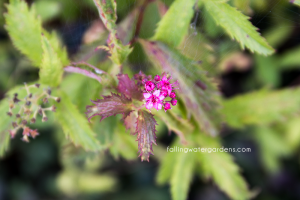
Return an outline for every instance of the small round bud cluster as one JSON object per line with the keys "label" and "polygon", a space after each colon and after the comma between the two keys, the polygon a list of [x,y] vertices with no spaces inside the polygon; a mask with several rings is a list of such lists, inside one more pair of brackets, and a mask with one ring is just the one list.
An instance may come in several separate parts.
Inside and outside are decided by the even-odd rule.
{"label": "small round bud cluster", "polygon": [[22,140],[29,143],[29,137],[35,138],[38,134],[37,130],[33,130],[28,127],[28,123],[33,124],[36,122],[37,116],[39,113],[42,117],[42,123],[48,120],[46,113],[46,111],[50,111],[55,112],[56,108],[54,105],[49,107],[44,108],[40,105],[41,103],[45,104],[49,102],[48,100],[51,99],[55,100],[56,102],[60,102],[61,99],[58,97],[51,96],[51,89],[49,88],[36,92],[32,93],[30,90],[33,88],[40,88],[40,84],[27,85],[25,82],[25,88],[27,95],[23,99],[19,98],[19,94],[17,93],[14,94],[9,105],[9,110],[7,113],[8,116],[15,118],[12,124],[12,129],[8,131],[13,139],[19,130],[23,128],[23,134]]}
{"label": "small round bud cluster", "polygon": [[[175,84],[171,84],[170,81],[171,77],[164,73],[160,76],[156,75],[152,81],[152,79],[148,77],[148,78],[143,77],[142,82],[144,85],[144,89],[143,94],[146,102],[145,107],[150,110],[150,109],[154,108],[159,111],[163,107],[165,111],[171,109],[171,105],[176,106],[177,105],[176,94],[173,90],[177,88],[174,88]],[[166,98],[170,97],[172,99],[168,101],[167,102]]]}

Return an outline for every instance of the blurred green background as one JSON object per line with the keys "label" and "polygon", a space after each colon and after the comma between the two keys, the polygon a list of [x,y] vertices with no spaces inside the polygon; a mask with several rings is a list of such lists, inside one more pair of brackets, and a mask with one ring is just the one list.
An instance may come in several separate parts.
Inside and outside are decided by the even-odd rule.
{"label": "blurred green background", "polygon": [[[13,140],[10,149],[4,158],[0,159],[0,199],[6,200],[13,199],[23,200],[48,199],[85,199],[90,200],[97,199],[114,200],[123,199],[138,200],[142,199],[157,200],[171,199],[168,186],[156,186],[155,177],[159,164],[159,155],[148,163],[142,162],[137,158],[129,162],[122,158],[115,160],[108,152],[104,152],[99,155],[90,155],[87,160],[82,157],[87,154],[66,145],[61,149],[61,130],[53,126],[50,118],[49,122],[35,125],[39,128],[40,136],[28,144],[23,142],[17,138]],[[220,87],[223,95],[228,98],[261,88],[271,88],[275,89],[299,86],[300,82],[300,8],[281,0],[233,0],[229,2],[250,17],[254,26],[258,27],[265,38],[277,51],[274,55],[267,57],[256,55],[249,52],[240,50],[239,45],[224,34],[222,30],[214,24],[205,10],[197,9],[189,31],[189,35],[183,44],[183,53],[192,56],[197,60],[197,53],[204,50],[207,55],[203,63],[207,71],[215,72],[220,79]],[[252,147],[252,153],[233,153],[235,160],[242,169],[242,173],[248,183],[250,188],[258,192],[255,200],[295,200],[300,199],[300,186],[299,143],[300,142],[299,119],[285,122],[290,126],[289,143],[284,143],[280,138],[280,133],[274,133],[267,128],[248,127],[242,131],[226,128],[221,134],[223,138],[223,145],[227,147]],[[56,30],[67,47],[70,57],[76,59],[86,48],[90,48],[88,40],[92,38],[88,31],[98,18],[98,14],[92,0],[83,1],[79,0],[39,0],[26,2],[35,4],[37,12],[43,21],[43,26],[48,30]],[[0,98],[2,99],[6,91],[15,85],[38,80],[38,71],[13,46],[5,29],[3,13],[0,17]],[[222,200],[229,199],[211,182],[203,182],[195,176],[188,197],[192,200]],[[160,18],[160,11],[155,4],[151,4],[146,9],[140,37],[145,38],[151,37]],[[137,72],[141,69],[150,72],[149,63],[140,47],[136,46],[123,70]],[[137,0],[117,0],[118,10],[118,23],[135,7]],[[176,136],[173,134],[169,135],[165,126],[159,126],[158,138],[167,147]],[[106,119],[103,126],[109,127],[114,126],[116,119]],[[0,12],[5,13],[7,1],[0,0]],[[165,147],[154,147],[155,154],[166,153]],[[106,32],[98,32],[100,38],[107,38]],[[173,0],[161,1],[169,6]],[[69,79],[78,80],[81,76],[74,76]],[[65,87],[71,87],[66,80]],[[132,140],[134,146],[134,136],[129,136]],[[125,131],[124,126],[117,129]],[[85,46],[79,46],[84,42]]]}

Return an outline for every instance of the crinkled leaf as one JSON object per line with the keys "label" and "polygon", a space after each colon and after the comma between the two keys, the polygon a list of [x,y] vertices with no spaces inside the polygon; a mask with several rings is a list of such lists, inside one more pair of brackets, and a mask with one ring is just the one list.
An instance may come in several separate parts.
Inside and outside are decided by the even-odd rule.
{"label": "crinkled leaf", "polygon": [[154,143],[156,146],[156,129],[155,127],[157,124],[152,114],[144,110],[139,110],[138,113],[137,124],[136,129],[138,145],[139,153],[139,157],[141,157],[141,161],[146,160],[149,162],[149,158],[150,154],[154,155],[153,154],[152,144]]}
{"label": "crinkled leaf", "polygon": [[225,118],[225,121],[230,125],[234,127],[242,127],[245,125],[255,124],[259,124],[264,125],[276,121],[283,120],[294,117],[300,110],[300,88],[296,88],[292,89],[286,89],[278,91],[260,91],[254,92],[247,94],[241,95],[228,100],[224,101],[222,112]]}
{"label": "crinkled leaf", "polygon": [[113,31],[115,29],[116,25],[117,16],[116,11],[117,6],[115,0],[94,0],[94,2],[97,8],[101,19],[106,27],[109,31]]}
{"label": "crinkled leaf", "polygon": [[158,27],[155,34],[152,40],[156,40],[164,42],[172,46],[178,46],[182,41],[185,36],[188,32],[188,30],[191,20],[193,16],[193,7],[195,3],[195,0],[177,0],[173,2],[171,6],[163,17],[161,21],[159,22]]}
{"label": "crinkled leaf", "polygon": [[30,10],[25,1],[17,0],[11,0],[9,5],[7,7],[9,13],[5,14],[6,24],[5,26],[13,43],[15,47],[19,50],[31,60],[35,66],[39,66],[42,60],[42,42],[41,33],[42,29],[41,24],[41,19],[37,18],[36,13],[33,6]]}
{"label": "crinkled leaf", "polygon": [[42,58],[41,68],[39,74],[41,83],[51,86],[58,86],[61,81],[63,72],[63,66],[62,62],[55,51],[48,39],[43,35],[42,38],[43,60]]}
{"label": "crinkled leaf", "polygon": [[61,102],[56,105],[57,107],[55,115],[57,120],[60,124],[61,125],[66,136],[68,138],[77,146],[81,146],[84,149],[88,151],[96,151],[100,149],[101,149],[101,147],[99,143],[95,138],[95,134],[88,124],[86,119],[84,117],[78,110],[76,107],[65,93],[61,91],[59,91],[57,95],[61,97]]}
{"label": "crinkled leaf", "polygon": [[68,72],[81,74],[85,76],[89,77],[96,80],[100,83],[102,82],[101,77],[92,72],[85,69],[80,68],[78,67],[68,66],[64,68],[64,71]]}
{"label": "crinkled leaf", "polygon": [[191,152],[187,153],[182,152],[178,153],[172,152],[174,153],[170,152],[168,153],[176,154],[177,158],[174,164],[174,169],[171,178],[170,182],[171,186],[171,191],[172,199],[175,200],[186,200],[187,198],[190,183],[191,183],[193,176],[193,172],[195,165],[195,160],[196,154]]}
{"label": "crinkled leaf", "polygon": [[119,81],[118,86],[118,91],[126,96],[126,97],[136,99],[142,101],[143,99],[143,95],[141,91],[138,87],[133,79],[130,79],[128,75],[126,74],[121,74],[117,76]]}
{"label": "crinkled leaf", "polygon": [[245,45],[251,52],[256,52],[260,54],[267,55],[274,53],[274,50],[258,32],[257,32],[255,27],[248,21],[248,17],[244,15],[233,7],[224,2],[220,2],[215,0],[205,0],[204,3],[206,9],[211,16],[212,16],[216,23],[223,27],[230,36],[238,41],[244,50]]}
{"label": "crinkled leaf", "polygon": [[176,50],[171,48],[164,44],[159,42],[151,42],[143,40],[140,40],[141,44],[152,62],[157,66],[158,66],[171,75],[173,79],[179,81],[179,85],[180,89],[177,94],[181,96],[184,100],[184,103],[189,113],[192,113],[202,129],[206,132],[212,135],[217,135],[220,124],[219,108],[218,104],[219,94],[213,80],[209,80],[203,73],[199,68],[194,66],[193,61],[185,57]]}
{"label": "crinkled leaf", "polygon": [[126,118],[130,113],[133,109],[132,107],[132,103],[131,99],[126,98],[126,96],[122,94],[120,95],[112,93],[111,94],[110,96],[104,96],[103,94],[103,99],[99,99],[96,101],[91,100],[91,102],[95,104],[96,105],[88,106],[86,107],[87,111],[86,113],[89,120],[93,117],[97,115],[101,115],[101,122],[104,118],[118,114],[123,114],[123,118]]}
{"label": "crinkled leaf", "polygon": [[[204,174],[208,177],[212,177],[214,181],[222,191],[224,191],[231,199],[236,200],[243,200],[250,199],[251,194],[248,190],[248,186],[243,178],[240,174],[238,165],[234,163],[232,157],[229,153],[223,152],[214,152],[210,153],[204,152],[198,153],[196,157],[201,167]],[[205,148],[222,148],[219,142],[216,138],[212,138],[203,134],[196,133],[194,141],[196,142],[198,147]]]}

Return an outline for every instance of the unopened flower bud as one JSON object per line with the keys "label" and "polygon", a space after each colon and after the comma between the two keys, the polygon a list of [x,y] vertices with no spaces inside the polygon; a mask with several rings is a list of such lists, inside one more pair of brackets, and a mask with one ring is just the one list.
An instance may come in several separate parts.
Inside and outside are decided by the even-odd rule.
{"label": "unopened flower bud", "polygon": [[16,122],[12,122],[12,124],[13,128],[19,127],[18,126],[18,124]]}
{"label": "unopened flower bud", "polygon": [[7,115],[11,117],[12,116],[12,112],[7,112]]}
{"label": "unopened flower bud", "polygon": [[16,118],[20,118],[21,117],[20,114],[16,114]]}
{"label": "unopened flower bud", "polygon": [[31,104],[31,101],[26,101],[25,105],[28,106],[32,105]]}
{"label": "unopened flower bud", "polygon": [[14,97],[17,97],[18,95],[18,93],[14,93]]}
{"label": "unopened flower bud", "polygon": [[61,100],[61,98],[59,97],[55,97],[55,101],[59,103]]}
{"label": "unopened flower bud", "polygon": [[31,92],[28,96],[29,98],[33,98],[31,97],[33,96]]}
{"label": "unopened flower bud", "polygon": [[52,92],[50,88],[49,87],[46,91],[48,95],[51,95]]}
{"label": "unopened flower bud", "polygon": [[36,83],[35,86],[37,88],[41,87],[39,86],[41,85]]}
{"label": "unopened flower bud", "polygon": [[13,99],[13,102],[16,103],[20,102],[20,101],[17,97],[16,95]]}
{"label": "unopened flower bud", "polygon": [[13,109],[14,108],[14,104],[12,102],[9,106],[10,109]]}
{"label": "unopened flower bud", "polygon": [[27,120],[22,120],[21,124],[22,123],[24,125],[28,124],[27,123]]}
{"label": "unopened flower bud", "polygon": [[56,107],[53,105],[51,108],[52,113],[53,112],[56,112]]}
{"label": "unopened flower bud", "polygon": [[168,94],[167,90],[163,90],[162,89],[161,94],[166,97]]}
{"label": "unopened flower bud", "polygon": [[171,92],[169,96],[172,98],[176,98],[176,96],[175,92]]}
{"label": "unopened flower bud", "polygon": [[46,122],[48,119],[46,116],[42,118],[42,122]]}
{"label": "unopened flower bud", "polygon": [[143,79],[142,82],[144,85],[147,81],[147,79]]}
{"label": "unopened flower bud", "polygon": [[172,99],[171,102],[172,105],[175,106],[177,105],[177,100],[176,99]]}
{"label": "unopened flower bud", "polygon": [[48,98],[44,97],[46,98],[43,98],[43,103],[48,103]]}
{"label": "unopened flower bud", "polygon": [[42,115],[43,115],[43,113],[42,108],[39,108],[38,111],[39,114]]}
{"label": "unopened flower bud", "polygon": [[31,114],[31,110],[26,108],[25,108],[24,112],[26,115],[30,115]]}
{"label": "unopened flower bud", "polygon": [[155,81],[160,81],[160,76],[158,75],[157,74],[154,78]]}
{"label": "unopened flower bud", "polygon": [[31,118],[30,122],[32,123],[32,124],[36,122],[36,118]]}
{"label": "unopened flower bud", "polygon": [[160,82],[156,84],[157,89],[160,89],[161,87],[161,83]]}
{"label": "unopened flower bud", "polygon": [[170,109],[171,109],[170,103],[166,102],[164,106],[164,110],[166,111]]}

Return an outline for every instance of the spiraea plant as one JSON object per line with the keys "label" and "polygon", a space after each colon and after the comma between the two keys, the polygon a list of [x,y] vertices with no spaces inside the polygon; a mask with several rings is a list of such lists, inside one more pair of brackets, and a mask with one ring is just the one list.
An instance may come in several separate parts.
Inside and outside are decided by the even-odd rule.
{"label": "spiraea plant", "polygon": [[[220,78],[219,64],[223,62],[223,57],[219,54],[224,46],[211,42],[208,32],[214,32],[209,28],[214,26],[216,31],[225,32],[229,37],[223,37],[227,43],[233,44],[231,49],[238,52],[247,49],[251,53],[267,56],[274,54],[274,50],[251,23],[245,15],[232,6],[236,4],[221,0],[174,0],[169,8],[160,0],[145,0],[135,1],[135,5],[129,14],[117,21],[118,8],[115,0],[94,0],[93,9],[100,16],[85,32],[81,46],[75,55],[69,55],[64,47],[58,34],[42,26],[41,12],[37,13],[34,2],[30,6],[23,0],[10,0],[6,6],[5,19],[5,28],[13,44],[31,64],[39,69],[39,84],[31,83],[18,86],[8,91],[6,97],[0,102],[0,156],[5,156],[12,138],[17,137],[18,130],[22,130],[22,139],[27,142],[30,137],[34,138],[42,132],[33,128],[40,115],[43,122],[47,120],[47,112],[54,111],[54,117],[48,120],[55,128],[61,149],[61,157],[65,174],[72,173],[77,180],[87,180],[80,176],[81,168],[75,170],[76,160],[89,158],[90,154],[102,157],[109,155],[116,159],[135,160],[139,157],[150,162],[155,159],[160,165],[156,178],[158,184],[170,183],[172,199],[183,200],[187,198],[190,184],[195,174],[206,180],[212,180],[226,195],[235,200],[250,199],[253,195],[241,173],[239,167],[228,152],[215,152],[211,154],[200,153],[166,152],[166,146],[161,142],[159,137],[164,134],[163,127],[167,127],[170,133],[175,133],[176,137],[170,144],[185,148],[222,148],[222,127],[242,128],[248,125],[255,126],[257,130],[270,129],[269,133],[275,128],[269,125],[275,122],[279,123],[296,115],[300,109],[300,88],[286,89],[279,91],[268,90],[256,91],[229,99],[223,98],[219,90]],[[197,17],[200,11],[206,13],[207,17],[203,18],[205,29],[198,29]],[[112,188],[116,185],[111,175],[106,177]],[[152,26],[143,20],[150,18],[158,20]],[[77,192],[80,184],[70,180]],[[149,7],[156,12],[145,12]],[[48,102],[61,102],[46,106]],[[265,137],[274,137],[270,134]],[[38,142],[38,136],[34,142]]]}

